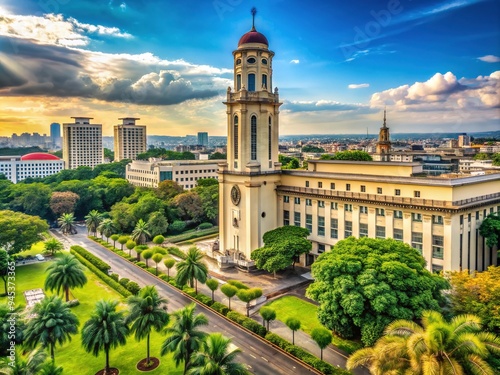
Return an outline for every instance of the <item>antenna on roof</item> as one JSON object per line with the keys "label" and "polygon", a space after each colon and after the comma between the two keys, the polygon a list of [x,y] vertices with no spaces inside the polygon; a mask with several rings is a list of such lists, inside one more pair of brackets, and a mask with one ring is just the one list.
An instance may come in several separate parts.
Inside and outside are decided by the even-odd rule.
{"label": "antenna on roof", "polygon": [[255,16],[257,12],[257,10],[254,6],[251,10],[252,18],[252,31],[255,31]]}

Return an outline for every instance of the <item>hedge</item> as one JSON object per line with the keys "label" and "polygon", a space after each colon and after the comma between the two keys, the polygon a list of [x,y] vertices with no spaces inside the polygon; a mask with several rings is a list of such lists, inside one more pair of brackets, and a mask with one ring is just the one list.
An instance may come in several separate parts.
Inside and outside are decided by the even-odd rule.
{"label": "hedge", "polygon": [[265,327],[264,327],[252,319],[245,316],[239,313],[234,311],[231,311],[227,313],[227,318],[228,318],[262,337],[265,337],[267,331],[266,331]]}
{"label": "hedge", "polygon": [[202,230],[206,229],[213,228],[213,224],[208,222],[204,222],[197,226],[198,230]]}
{"label": "hedge", "polygon": [[141,288],[140,287],[136,282],[132,281],[127,284],[126,289],[131,293],[135,295],[137,295]]}
{"label": "hedge", "polygon": [[126,278],[121,278],[119,281],[119,282],[122,286],[126,288],[127,285],[130,281],[130,279]]}
{"label": "hedge", "polygon": [[111,266],[92,254],[82,247],[77,245],[70,246],[70,250],[72,250],[83,258],[89,262],[102,272],[107,273],[111,268]]}
{"label": "hedge", "polygon": [[164,281],[169,282],[169,280],[172,279],[167,276],[168,275],[163,274],[160,274],[158,277]]}
{"label": "hedge", "polygon": [[229,308],[225,305],[219,302],[214,302],[211,307],[216,311],[225,316],[230,312]]}
{"label": "hedge", "polygon": [[[217,226],[211,228],[199,230],[190,231],[186,233],[183,233],[178,235],[167,237],[166,241],[170,242],[171,243],[177,243],[185,241],[202,237],[213,234],[217,234],[219,231],[219,227]],[[170,225],[169,228],[170,230]]]}
{"label": "hedge", "polygon": [[228,280],[227,283],[239,289],[249,289],[249,287],[243,283],[237,280]]}
{"label": "hedge", "polygon": [[184,259],[186,259],[186,254],[177,247],[169,247],[167,248],[168,254],[170,254],[176,256],[179,258]]}
{"label": "hedge", "polygon": [[113,280],[118,281],[119,281],[119,275],[115,273],[112,273],[110,276]]}
{"label": "hedge", "polygon": [[144,269],[146,269],[146,265],[145,262],[140,261],[136,263],[136,265]]}

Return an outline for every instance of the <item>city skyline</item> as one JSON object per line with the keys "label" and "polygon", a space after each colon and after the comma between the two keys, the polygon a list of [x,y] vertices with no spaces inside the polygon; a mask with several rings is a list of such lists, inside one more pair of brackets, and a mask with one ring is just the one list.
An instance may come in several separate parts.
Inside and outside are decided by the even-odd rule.
{"label": "city skyline", "polygon": [[0,46],[0,98],[0,135],[27,132],[47,133],[51,122],[63,123],[71,116],[90,116],[103,125],[103,135],[110,135],[118,117],[140,117],[151,135],[183,135],[206,131],[215,136],[224,136],[227,129],[223,103],[227,86],[233,87],[231,52],[236,49],[238,38],[251,28],[250,6],[257,6],[256,29],[268,37],[270,49],[276,52],[273,85],[278,86],[282,102],[280,134],[287,135],[310,133],[328,134],[376,132],[381,125],[383,108],[387,105],[389,126],[394,133],[423,132],[466,132],[495,130],[499,128],[500,80],[500,27],[495,19],[500,5],[490,0],[422,1],[375,1],[363,7],[341,2],[301,5],[296,1],[256,1],[252,4],[225,0],[196,3],[197,13],[192,12],[195,3],[117,1],[96,5],[89,1],[59,1],[34,3],[23,0],[13,3],[0,0]]}

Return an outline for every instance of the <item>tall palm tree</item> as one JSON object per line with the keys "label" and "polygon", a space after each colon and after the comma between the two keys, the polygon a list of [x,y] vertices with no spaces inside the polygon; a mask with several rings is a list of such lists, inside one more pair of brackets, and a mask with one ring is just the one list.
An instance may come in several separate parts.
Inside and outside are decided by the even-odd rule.
{"label": "tall palm tree", "polygon": [[132,233],[132,240],[133,240],[138,244],[144,244],[151,236],[151,235],[148,228],[148,223],[141,219],[139,219]]}
{"label": "tall palm tree", "polygon": [[196,247],[191,247],[187,253],[186,259],[177,263],[176,267],[177,269],[177,283],[180,285],[185,285],[188,281],[191,288],[196,280],[195,289],[197,294],[197,282],[205,283],[207,278],[208,273],[208,269],[206,264],[202,261],[203,255],[201,251]]}
{"label": "tall palm tree", "polygon": [[51,255],[54,255],[55,252],[60,251],[64,249],[63,244],[56,239],[55,238],[51,238],[44,242],[44,250],[51,253]]}
{"label": "tall palm tree", "polygon": [[89,233],[93,233],[95,238],[97,233],[97,229],[99,225],[102,220],[102,214],[101,214],[96,210],[92,210],[84,217],[85,219],[86,226]]}
{"label": "tall palm tree", "polygon": [[80,262],[72,255],[68,254],[65,254],[49,266],[45,271],[49,273],[46,278],[44,288],[50,291],[55,290],[58,295],[64,289],[66,302],[69,302],[69,290],[73,288],[82,287],[88,282],[84,272],[84,269]]}
{"label": "tall palm tree", "polygon": [[188,372],[189,375],[245,375],[250,374],[245,365],[234,362],[237,355],[242,351],[238,348],[230,351],[230,347],[231,339],[225,337],[220,333],[212,333],[206,337],[202,344],[199,352],[193,354],[192,361],[192,367]]}
{"label": "tall palm tree", "polygon": [[75,218],[73,214],[74,213],[63,213],[58,219],[58,223],[60,226],[61,230],[63,234],[71,234],[74,232],[75,228]]}
{"label": "tall palm tree", "polygon": [[109,358],[109,353],[110,349],[115,348],[126,343],[126,338],[129,333],[129,328],[125,323],[124,312],[116,312],[117,301],[107,301],[101,300],[96,303],[95,309],[89,320],[85,322],[82,331],[82,345],[87,352],[92,352],[94,356],[98,356],[103,349],[105,353],[105,365],[104,374],[110,373]]}
{"label": "tall palm tree", "polygon": [[372,374],[385,374],[390,372],[428,375],[435,374],[476,374],[493,375],[494,371],[484,359],[491,353],[500,353],[500,338],[490,333],[482,332],[480,319],[473,315],[461,315],[453,318],[450,322],[446,321],[440,313],[433,311],[424,311],[422,319],[422,327],[412,321],[400,320],[391,323],[386,329],[383,337],[377,341],[374,347],[361,349],[352,354],[347,363],[347,368],[352,369],[361,365],[367,365]]}
{"label": "tall palm tree", "polygon": [[47,353],[39,348],[32,351],[27,357],[23,358],[21,351],[22,350],[16,349],[13,366],[9,365],[9,361],[7,357],[3,358],[0,363],[0,375],[39,375],[47,357]]}
{"label": "tall palm tree", "polygon": [[168,338],[162,343],[161,350],[161,356],[171,352],[174,353],[173,356],[177,367],[181,362],[184,362],[184,374],[186,374],[189,367],[191,355],[198,350],[202,341],[206,334],[197,328],[208,324],[208,320],[206,316],[200,313],[195,316],[194,312],[196,305],[193,303],[177,311],[172,314],[175,320],[173,324],[165,330]]}
{"label": "tall palm tree", "polygon": [[159,332],[169,323],[169,317],[166,306],[167,300],[159,296],[158,292],[154,286],[147,286],[142,289],[137,296],[132,296],[128,298],[127,303],[129,307],[129,313],[125,320],[126,325],[131,323],[131,332],[134,332],[136,341],[139,341],[145,338],[147,339],[147,350],[146,365],[150,365],[150,335],[152,330]]}
{"label": "tall palm tree", "polygon": [[71,341],[71,335],[77,333],[79,322],[77,317],[71,312],[69,307],[58,296],[54,295],[49,297],[45,297],[41,302],[37,303],[33,309],[34,317],[28,323],[24,331],[25,339],[24,343],[29,348],[34,348],[40,343],[44,348],[49,347],[51,357],[54,362],[54,352],[57,342],[61,345],[67,341]]}
{"label": "tall palm tree", "polygon": [[112,220],[108,218],[102,220],[97,229],[102,234],[107,237],[107,242],[109,242],[109,238],[116,230],[115,226]]}

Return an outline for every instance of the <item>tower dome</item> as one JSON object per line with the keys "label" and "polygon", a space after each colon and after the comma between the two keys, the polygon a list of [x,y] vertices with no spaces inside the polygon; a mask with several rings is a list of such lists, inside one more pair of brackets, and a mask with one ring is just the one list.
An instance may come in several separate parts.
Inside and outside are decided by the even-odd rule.
{"label": "tower dome", "polygon": [[238,43],[238,47],[239,47],[243,44],[252,43],[258,43],[265,44],[267,47],[269,44],[267,38],[261,33],[257,31],[253,26],[251,30],[243,35],[240,39]]}

